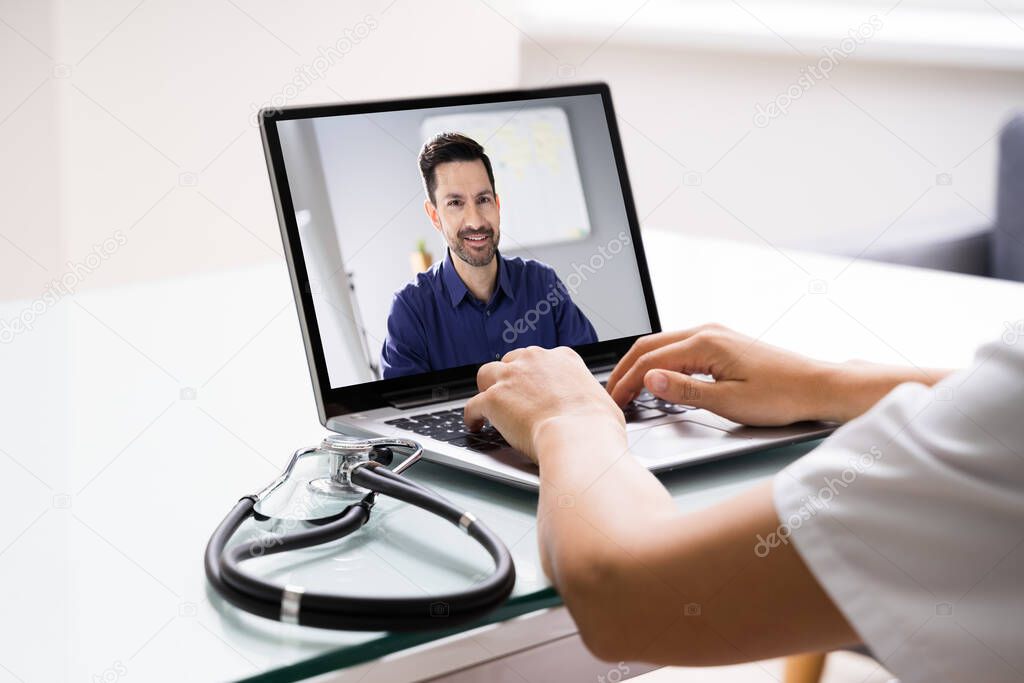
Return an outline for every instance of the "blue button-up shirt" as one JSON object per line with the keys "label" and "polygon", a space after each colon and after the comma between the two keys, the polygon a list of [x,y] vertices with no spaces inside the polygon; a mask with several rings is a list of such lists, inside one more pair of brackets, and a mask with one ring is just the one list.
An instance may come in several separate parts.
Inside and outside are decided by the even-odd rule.
{"label": "blue button-up shirt", "polygon": [[572,301],[567,290],[551,267],[537,261],[503,257],[498,253],[497,281],[494,293],[486,304],[476,299],[459,276],[448,253],[444,261],[436,264],[395,294],[388,318],[387,335],[381,354],[381,368],[384,379],[496,360],[512,349],[534,345],[550,348],[597,342],[597,335],[590,322]]}

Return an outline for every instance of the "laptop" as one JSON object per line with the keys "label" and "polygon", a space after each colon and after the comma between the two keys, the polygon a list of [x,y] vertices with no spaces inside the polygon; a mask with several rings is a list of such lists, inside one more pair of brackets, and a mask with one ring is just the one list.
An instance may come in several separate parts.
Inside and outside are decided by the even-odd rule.
{"label": "laptop", "polygon": [[[538,486],[538,469],[491,427],[472,435],[461,420],[464,403],[475,392],[477,368],[518,346],[571,346],[601,382],[638,337],[662,331],[608,86],[598,84],[399,100],[264,109],[259,114],[260,128],[320,420],[329,430],[347,435],[413,438],[423,445],[427,459],[530,490]],[[826,435],[833,427],[815,422],[776,428],[748,428],[701,409],[663,402],[644,392],[624,410],[632,454],[654,473]]]}

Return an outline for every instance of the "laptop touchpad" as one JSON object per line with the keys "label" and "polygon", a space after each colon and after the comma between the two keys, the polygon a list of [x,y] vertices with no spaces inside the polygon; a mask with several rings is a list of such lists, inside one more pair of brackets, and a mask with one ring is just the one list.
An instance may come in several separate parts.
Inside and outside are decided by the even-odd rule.
{"label": "laptop touchpad", "polygon": [[711,426],[698,419],[687,416],[679,420],[645,428],[629,430],[628,436],[631,452],[640,460],[657,460],[683,455],[696,455],[709,450],[717,450],[721,448],[723,441],[749,438],[732,432],[727,427],[734,424],[723,420],[722,426]]}

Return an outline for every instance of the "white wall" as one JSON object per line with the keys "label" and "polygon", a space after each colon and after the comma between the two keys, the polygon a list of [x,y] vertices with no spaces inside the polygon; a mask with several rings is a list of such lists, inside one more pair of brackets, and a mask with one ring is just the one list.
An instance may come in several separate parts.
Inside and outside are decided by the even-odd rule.
{"label": "white wall", "polygon": [[[828,251],[858,251],[882,233],[936,227],[947,221],[987,223],[994,206],[995,132],[1013,109],[1024,105],[1024,72],[850,60],[840,63],[828,80],[819,81],[794,102],[788,113],[759,128],[754,123],[757,104],[766,104],[795,82],[809,61],[780,52],[721,53],[710,49],[653,49],[614,38],[595,52],[596,40],[583,43],[545,39],[541,45],[523,38],[523,82],[530,84],[601,79],[611,84],[639,211],[647,224],[688,233]],[[937,185],[938,174],[951,173],[952,185]]]}
{"label": "white wall", "polygon": [[[5,643],[0,663],[0,680],[66,680],[68,675],[71,563],[69,546],[70,504],[68,419],[66,320],[39,297],[61,266],[61,132],[58,123],[61,88],[54,70],[61,50],[53,6],[48,3],[2,3],[0,9],[0,148],[4,152],[0,169],[0,419],[0,481],[2,485],[4,523],[0,529],[0,575],[10,587],[0,623],[0,637]],[[9,324],[25,315],[32,329],[15,333]],[[46,590],[18,590],[13,586],[46,585]]]}
{"label": "white wall", "polygon": [[[660,5],[624,7],[607,30],[580,32],[590,15],[549,23],[551,36],[520,20],[513,5],[457,0],[429,4],[386,0],[345,3],[180,3],[111,1],[59,5],[50,14],[7,2],[0,10],[5,85],[0,94],[0,133],[8,159],[0,172],[6,214],[0,240],[0,297],[35,295],[118,230],[128,241],[79,284],[90,287],[280,259],[280,244],[257,132],[248,119],[254,108],[279,95],[328,47],[365,24],[374,26],[320,77],[286,99],[291,103],[363,99],[605,79],[613,88],[641,215],[656,225],[725,237],[833,249],[850,242],[864,244],[899,217],[894,227],[956,215],[956,220],[982,220],[991,213],[996,129],[1024,91],[1022,72],[848,60],[764,130],[752,126],[755,107],[787,89],[805,63],[784,53],[735,50],[667,49],[665,35],[646,42],[629,31]],[[63,140],[63,201],[55,201],[57,148]],[[60,34],[59,49],[44,46],[49,29]],[[951,171],[953,185],[936,187],[935,176]],[[57,98],[64,102],[60,129],[55,126]],[[58,210],[65,220],[63,233],[56,232]]]}
{"label": "white wall", "polygon": [[5,4],[0,17],[7,23],[0,23],[0,64],[5,65],[0,93],[0,144],[4,161],[0,166],[0,195],[3,211],[0,221],[0,299],[13,293],[38,295],[50,274],[58,269],[61,257],[59,239],[59,177],[61,132],[58,127],[58,102],[61,91],[59,79],[55,78],[58,45],[53,7],[44,2],[16,7]]}
{"label": "white wall", "polygon": [[[127,241],[81,282],[82,287],[103,286],[280,259],[281,245],[257,130],[249,118],[255,108],[285,93],[286,104],[393,97],[511,87],[517,78],[515,29],[476,0],[451,0],[429,6],[405,0],[279,4],[264,2],[104,2],[58,4],[53,21],[61,36],[61,50],[44,55],[0,22],[0,62],[7,66],[0,95],[0,120],[29,98],[0,128],[7,159],[0,174],[7,213],[0,238],[0,297],[38,294],[49,280],[63,274],[66,260],[81,261],[98,244],[121,230]],[[47,22],[7,2],[0,9],[0,17],[35,43]],[[305,77],[306,86],[290,91],[291,83],[316,67],[321,51],[348,37],[351,41],[319,77]],[[55,200],[57,138],[64,140],[64,199]],[[65,99],[60,132],[53,124],[55,92]],[[437,22],[442,15],[446,31],[459,35],[458,40],[438,40]],[[52,226],[59,205],[65,219],[60,237]],[[8,243],[9,239],[31,255],[31,260]]]}

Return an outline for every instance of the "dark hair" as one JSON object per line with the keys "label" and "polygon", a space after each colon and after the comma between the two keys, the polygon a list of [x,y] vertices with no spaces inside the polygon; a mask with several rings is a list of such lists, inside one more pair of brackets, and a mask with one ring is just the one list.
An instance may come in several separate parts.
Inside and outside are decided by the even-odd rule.
{"label": "dark hair", "polygon": [[481,145],[471,138],[456,132],[444,132],[431,137],[424,145],[418,157],[418,162],[427,194],[431,202],[436,204],[435,193],[437,182],[435,170],[438,165],[449,162],[482,160],[493,191],[495,187],[494,176],[490,160]]}

